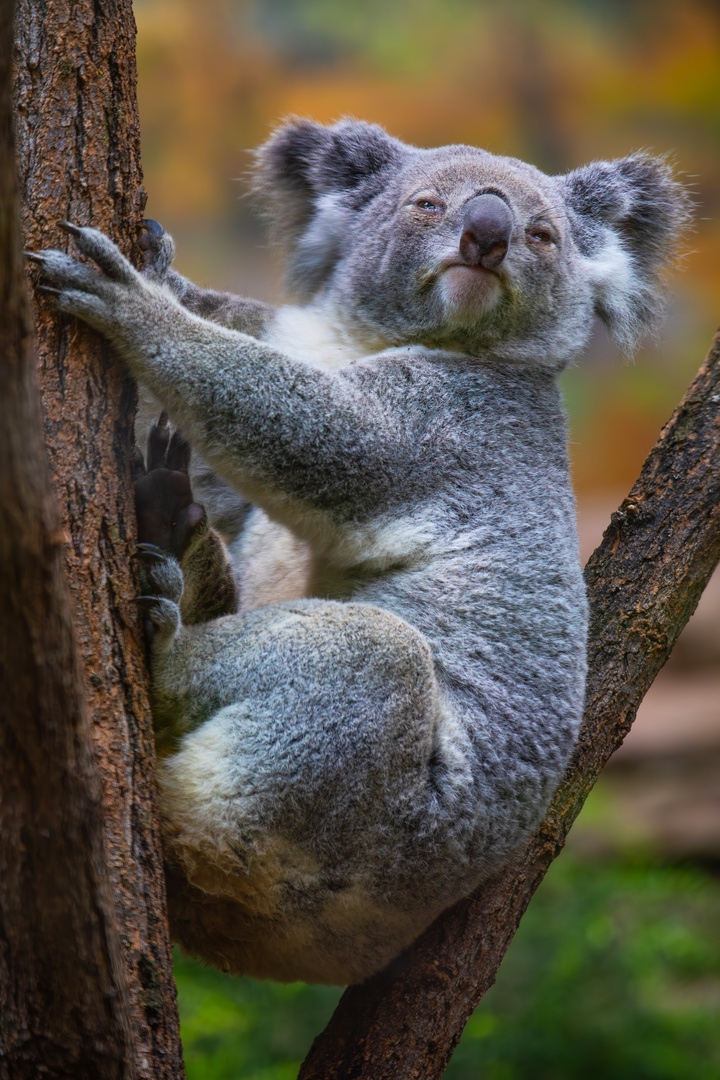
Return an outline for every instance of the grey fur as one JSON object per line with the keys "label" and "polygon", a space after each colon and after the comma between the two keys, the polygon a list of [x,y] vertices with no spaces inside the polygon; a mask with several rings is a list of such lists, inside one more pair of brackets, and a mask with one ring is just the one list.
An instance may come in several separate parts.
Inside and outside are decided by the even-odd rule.
{"label": "grey fur", "polygon": [[[554,179],[525,163],[461,145],[421,151],[390,138],[379,128],[347,120],[327,129],[304,120],[284,125],[258,154],[258,187],[289,246],[290,279],[306,295],[307,307],[272,310],[238,298],[203,293],[172,272],[168,237],[147,278],[135,272],[102,234],[85,228],[76,242],[103,270],[98,274],[57,251],[43,254],[44,274],[61,289],[58,305],[104,333],[207,460],[205,491],[230,535],[241,597],[239,613],[167,634],[167,617],[153,645],[153,681],[164,725],[175,730],[176,748],[164,758],[160,779],[175,931],[185,947],[231,970],[284,979],[352,983],[381,968],[441,912],[506,862],[543,815],[574,745],[583,709],[587,617],[557,375],[583,349],[597,310],[625,346],[657,315],[658,276],[687,213],[687,200],[662,161],[639,155]],[[468,200],[487,191],[505,200],[514,222],[507,253],[493,273],[465,265],[458,255]],[[147,570],[166,605],[178,575]]]}

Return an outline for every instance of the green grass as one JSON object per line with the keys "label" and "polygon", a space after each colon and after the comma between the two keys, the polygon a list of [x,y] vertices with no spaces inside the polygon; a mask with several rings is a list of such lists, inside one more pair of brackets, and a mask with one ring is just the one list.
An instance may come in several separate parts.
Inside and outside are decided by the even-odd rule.
{"label": "green grass", "polygon": [[[470,1020],[445,1076],[454,1080],[720,1080],[720,881],[696,868],[651,865],[641,862],[586,862],[566,854],[553,865],[523,921],[494,986]],[[288,986],[227,977],[179,957],[176,968],[188,1080],[293,1080],[311,1042],[332,1013],[339,991],[296,984]]]}

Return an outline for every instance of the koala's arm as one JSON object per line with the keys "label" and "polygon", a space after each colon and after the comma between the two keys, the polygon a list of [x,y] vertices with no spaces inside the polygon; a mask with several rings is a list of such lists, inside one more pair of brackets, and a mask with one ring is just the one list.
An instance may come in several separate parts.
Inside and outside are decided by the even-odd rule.
{"label": "koala's arm", "polygon": [[364,393],[342,372],[319,369],[282,354],[255,339],[201,319],[181,307],[165,288],[144,279],[100,232],[70,226],[79,248],[99,265],[100,273],[57,250],[34,256],[55,288],[59,308],[83,319],[111,340],[133,371],[166,406],[191,443],[198,446],[221,475],[275,518],[293,526],[299,513],[314,510],[325,521],[348,520],[364,507],[369,511],[386,496],[411,452],[412,441],[402,438],[397,417],[389,417],[378,398]]}
{"label": "koala's arm", "polygon": [[145,277],[169,288],[180,304],[192,313],[226,327],[260,338],[274,316],[274,308],[258,300],[238,296],[232,293],[201,288],[172,268],[175,250],[172,238],[156,221],[145,220],[146,231],[141,239],[145,268]]}

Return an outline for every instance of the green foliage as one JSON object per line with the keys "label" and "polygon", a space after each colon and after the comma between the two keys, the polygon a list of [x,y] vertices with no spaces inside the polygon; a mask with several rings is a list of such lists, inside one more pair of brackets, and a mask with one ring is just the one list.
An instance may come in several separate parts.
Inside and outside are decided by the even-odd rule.
{"label": "green foliage", "polygon": [[556,863],[537,895],[511,947],[495,986],[471,1019],[446,1076],[455,1080],[670,1080],[686,1080],[694,1075],[709,1080],[720,1077],[720,1048],[717,1037],[717,1019],[720,1002],[720,885],[693,869],[563,861]]}
{"label": "green foliage", "polygon": [[[716,1036],[720,1006],[720,883],[696,869],[632,863],[592,863],[565,856],[551,868],[516,936],[495,985],[471,1019],[446,1075],[451,1080],[687,1080],[691,1077],[720,1080],[720,1042]],[[311,1042],[332,1013],[339,991],[296,984],[287,986],[231,978],[179,958],[176,970],[180,1000],[182,1030],[189,1080],[292,1080]]]}
{"label": "green foliage", "polygon": [[188,1080],[293,1080],[314,1036],[325,1026],[341,993],[340,989],[308,986],[298,983],[288,985],[234,978],[204,967],[185,957],[176,956],[175,973],[178,990],[181,1018],[181,1030]]}

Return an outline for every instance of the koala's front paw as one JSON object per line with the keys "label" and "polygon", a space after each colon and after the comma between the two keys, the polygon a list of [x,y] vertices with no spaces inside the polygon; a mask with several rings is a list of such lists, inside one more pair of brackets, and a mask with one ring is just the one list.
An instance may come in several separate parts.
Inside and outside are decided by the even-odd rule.
{"label": "koala's front paw", "polygon": [[28,258],[39,265],[44,279],[52,284],[39,286],[41,291],[54,295],[59,309],[82,319],[109,338],[123,345],[128,328],[135,324],[143,325],[142,298],[149,287],[112,241],[96,229],[79,227],[65,221],[57,223],[60,228],[73,236],[80,252],[96,262],[99,271],[59,250],[52,249],[38,253],[26,252]]}
{"label": "koala's front paw", "polygon": [[139,241],[139,245],[143,252],[144,275],[154,281],[162,282],[165,278],[175,256],[175,248],[171,236],[167,234],[160,223],[151,219],[143,219],[142,224],[144,231]]}
{"label": "koala's front paw", "polygon": [[148,435],[147,468],[138,460],[134,482],[139,542],[151,545],[180,559],[187,550],[194,536],[208,525],[204,507],[194,501],[189,476],[190,447],[177,430],[170,436],[167,415],[163,413]]}

